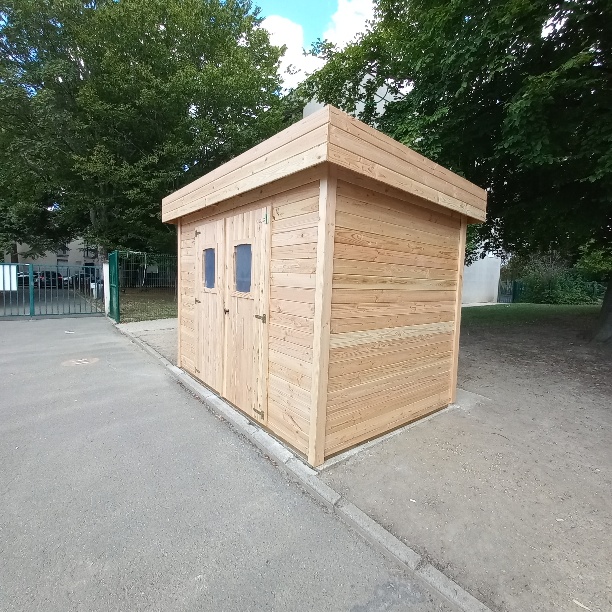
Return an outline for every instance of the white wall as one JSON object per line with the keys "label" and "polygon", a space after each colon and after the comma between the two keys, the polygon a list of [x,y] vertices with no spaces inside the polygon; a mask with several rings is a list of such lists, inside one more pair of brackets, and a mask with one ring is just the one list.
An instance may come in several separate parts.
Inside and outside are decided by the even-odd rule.
{"label": "white wall", "polygon": [[465,266],[464,273],[462,295],[462,304],[483,303],[497,303],[501,263],[501,258],[488,256],[483,259],[478,260],[469,266]]}
{"label": "white wall", "polygon": [[[54,251],[48,251],[38,258],[27,257],[26,254],[29,250],[28,244],[17,244],[18,263],[22,264],[31,263],[36,265],[59,266],[60,272],[69,267],[79,266],[92,263],[98,264],[98,260],[90,257],[85,257],[84,244],[82,239],[77,239],[67,244],[67,253],[62,253]],[[5,253],[5,262],[10,261],[10,253]]]}
{"label": "white wall", "polygon": [[105,313],[108,317],[110,310],[110,287],[109,266],[109,262],[103,262],[103,279],[104,295]]}
{"label": "white wall", "polygon": [[[376,115],[378,116],[382,115],[388,102],[393,101],[393,97],[386,86],[381,86],[377,91],[375,95],[377,99],[376,104]],[[303,119],[310,115],[325,107],[325,105],[315,100],[310,100],[303,109]],[[362,113],[365,107],[364,103],[360,101],[356,105],[354,116],[357,117]]]}

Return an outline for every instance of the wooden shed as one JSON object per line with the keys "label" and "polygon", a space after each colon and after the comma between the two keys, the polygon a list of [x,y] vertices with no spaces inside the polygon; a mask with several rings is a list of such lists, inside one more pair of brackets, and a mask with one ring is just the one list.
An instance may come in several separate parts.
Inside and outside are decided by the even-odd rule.
{"label": "wooden shed", "polygon": [[332,455],[440,409],[455,400],[463,265],[467,223],[485,220],[486,191],[333,107],[328,106],[163,199],[163,220],[178,225],[179,287],[179,328],[178,365],[307,457],[315,467]]}

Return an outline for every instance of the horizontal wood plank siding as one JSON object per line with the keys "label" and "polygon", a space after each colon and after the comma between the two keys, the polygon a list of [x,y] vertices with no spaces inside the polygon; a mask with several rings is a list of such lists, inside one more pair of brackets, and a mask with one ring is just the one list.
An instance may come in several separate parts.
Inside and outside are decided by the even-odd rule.
{"label": "horizontal wood plank siding", "polygon": [[[486,219],[486,191],[331,106],[326,107],[163,199],[162,220],[179,223],[179,365],[196,376],[210,361],[201,358],[208,342],[200,282],[205,233],[195,234],[217,222],[226,235],[230,218],[247,217],[266,231],[265,280],[259,317],[265,321],[266,342],[258,345],[264,365],[257,376],[258,398],[262,423],[317,465],[330,456],[441,408],[452,400],[456,377],[463,249],[466,224]],[[221,361],[234,378],[231,385],[225,384],[222,393],[240,384],[240,361],[229,364],[226,356]],[[229,247],[223,255],[226,277],[233,265]]]}
{"label": "horizontal wood plank siding", "polygon": [[198,337],[198,330],[195,309],[195,279],[196,267],[195,244],[195,231],[198,221],[194,220],[190,222],[181,221],[179,256],[179,293],[178,297],[180,318],[179,323],[179,360],[180,366],[195,376],[197,365]]}
{"label": "horizontal wood plank siding", "polygon": [[308,453],[311,406],[315,282],[319,191],[319,181],[283,193],[283,199],[272,205],[271,236],[269,335],[269,368],[268,427],[304,454]]}
{"label": "horizontal wood plank siding", "polygon": [[[399,199],[339,180],[338,185],[333,280],[325,455],[329,456],[448,405],[450,394],[450,374],[454,364],[453,358],[458,269],[457,246],[460,236],[462,218],[420,207],[408,198]],[[458,185],[451,193],[459,194]]]}

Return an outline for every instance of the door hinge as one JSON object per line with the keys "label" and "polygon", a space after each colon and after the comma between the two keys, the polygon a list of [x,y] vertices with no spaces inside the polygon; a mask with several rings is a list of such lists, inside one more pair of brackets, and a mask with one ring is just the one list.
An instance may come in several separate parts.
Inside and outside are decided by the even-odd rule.
{"label": "door hinge", "polygon": [[195,235],[196,237],[200,235],[202,233],[198,230],[195,230]]}
{"label": "door hinge", "polygon": [[195,303],[201,303],[201,301],[200,300],[196,298],[195,301]]}
{"label": "door hinge", "polygon": [[266,323],[266,314],[262,314],[264,315],[255,315],[255,318],[262,320],[263,323]]}
{"label": "door hinge", "polygon": [[259,416],[259,418],[263,420],[265,415],[263,411],[258,410],[254,408],[253,407],[253,412]]}

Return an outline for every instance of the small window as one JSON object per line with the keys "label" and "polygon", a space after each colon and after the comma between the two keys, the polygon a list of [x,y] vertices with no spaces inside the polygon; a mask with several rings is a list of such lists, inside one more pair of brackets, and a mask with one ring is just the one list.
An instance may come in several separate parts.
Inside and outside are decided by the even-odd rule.
{"label": "small window", "polygon": [[251,244],[240,244],[235,246],[235,283],[236,291],[241,292],[250,292],[251,288],[252,253],[251,248]]}
{"label": "small window", "polygon": [[203,251],[204,284],[205,288],[214,289],[215,287],[215,248],[208,248]]}

